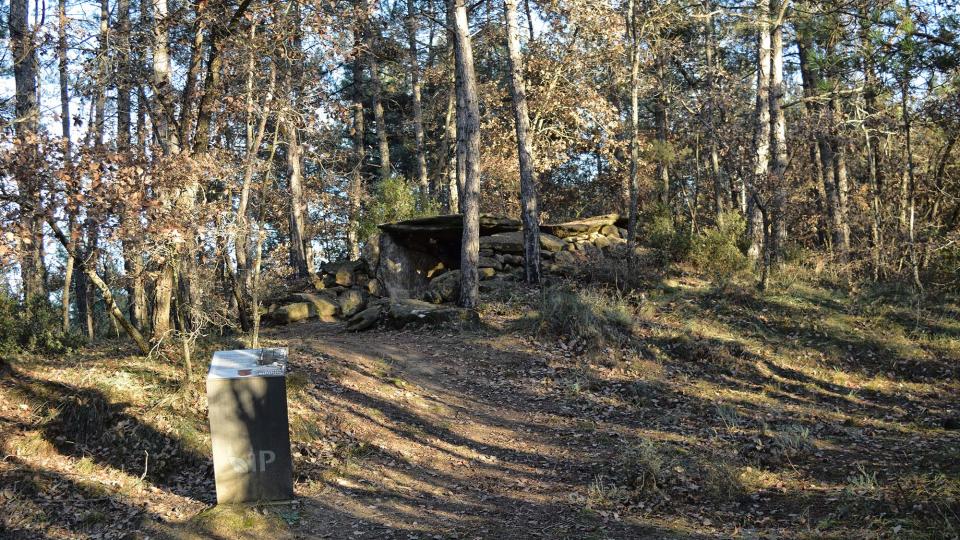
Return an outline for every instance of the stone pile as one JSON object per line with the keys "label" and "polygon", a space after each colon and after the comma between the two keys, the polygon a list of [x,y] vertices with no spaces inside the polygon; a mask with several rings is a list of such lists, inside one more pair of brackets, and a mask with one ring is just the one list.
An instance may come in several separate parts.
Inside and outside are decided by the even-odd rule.
{"label": "stone pile", "polygon": [[266,320],[276,324],[287,324],[307,319],[317,318],[329,322],[351,317],[365,309],[370,301],[385,296],[385,291],[377,277],[372,277],[370,269],[365,260],[329,263],[322,265],[319,273],[308,278],[292,282],[284,293],[270,300],[265,315]]}
{"label": "stone pile", "polygon": [[[363,330],[384,322],[389,325],[400,326],[419,322],[430,324],[473,321],[476,313],[446,305],[458,301],[460,287],[459,244],[462,233],[461,216],[437,216],[381,225],[381,235],[367,242],[361,260],[323,264],[319,274],[292,284],[286,293],[272,301],[265,318],[275,324],[285,324],[315,317],[325,321],[347,320],[347,329]],[[610,214],[568,222],[541,225],[540,244],[543,270],[548,273],[562,273],[565,269],[576,266],[584,255],[605,254],[617,246],[626,244],[626,232],[618,215]],[[518,221],[496,216],[482,216],[479,261],[480,279],[491,284],[522,278],[524,256],[523,235]]]}

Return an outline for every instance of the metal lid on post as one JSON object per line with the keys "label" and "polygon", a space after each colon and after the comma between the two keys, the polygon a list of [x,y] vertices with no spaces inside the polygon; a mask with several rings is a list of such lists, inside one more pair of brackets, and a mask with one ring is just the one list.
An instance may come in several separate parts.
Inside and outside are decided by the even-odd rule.
{"label": "metal lid on post", "polygon": [[219,351],[214,353],[208,373],[208,379],[234,379],[250,377],[281,377],[285,375],[288,361],[288,348],[278,348],[244,349],[237,350]]}

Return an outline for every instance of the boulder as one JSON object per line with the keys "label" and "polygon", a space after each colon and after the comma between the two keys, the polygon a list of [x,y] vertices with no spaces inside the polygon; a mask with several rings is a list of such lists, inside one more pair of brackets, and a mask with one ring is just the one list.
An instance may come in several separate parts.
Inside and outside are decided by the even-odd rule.
{"label": "boulder", "polygon": [[308,319],[316,316],[316,312],[311,303],[307,302],[298,302],[282,306],[268,313],[270,320],[277,324],[288,324],[299,321]]}
{"label": "boulder", "polygon": [[543,250],[550,252],[557,252],[563,249],[566,244],[563,240],[549,233],[540,233],[540,245]]}
{"label": "boulder", "polygon": [[376,276],[384,287],[386,295],[392,298],[409,298],[420,297],[428,287],[429,283],[428,273],[432,274],[439,270],[438,265],[442,264],[441,260],[434,255],[426,252],[408,248],[395,241],[392,234],[382,234],[380,238],[380,261]]}
{"label": "boulder", "polygon": [[366,289],[369,294],[375,297],[382,297],[386,295],[386,291],[383,286],[379,279],[375,278],[371,278],[366,285]]}
{"label": "boulder", "polygon": [[374,327],[380,319],[383,312],[383,307],[379,305],[368,308],[356,314],[347,321],[346,326],[346,330],[351,331],[362,331]]}
{"label": "boulder", "polygon": [[[481,250],[487,250],[500,253],[523,253],[523,235],[522,230],[485,236],[480,238],[480,246]],[[565,242],[559,238],[550,234],[540,233],[540,243],[541,249],[551,252],[555,252],[563,249]]]}
{"label": "boulder", "polygon": [[424,296],[426,300],[433,303],[454,302],[459,301],[460,285],[460,278],[461,274],[460,270],[454,270],[432,280]]}
{"label": "boulder", "polygon": [[424,324],[437,325],[447,323],[466,323],[477,322],[479,318],[476,311],[468,309],[449,306],[440,306],[421,301],[409,299],[392,300],[386,310],[387,321],[389,325],[399,328],[409,325]]}
{"label": "boulder", "polygon": [[348,289],[341,294],[338,298],[339,307],[343,317],[351,317],[365,308],[367,303],[367,297],[366,293],[356,289]]}
{"label": "boulder", "polygon": [[596,247],[600,249],[604,249],[609,247],[612,243],[610,239],[604,236],[599,236],[592,241],[592,244]]}
{"label": "boulder", "polygon": [[573,253],[569,251],[563,251],[556,254],[554,260],[556,264],[561,265],[571,265],[575,264],[577,260]]}
{"label": "boulder", "polygon": [[379,241],[380,233],[375,233],[368,238],[361,249],[361,258],[365,263],[368,269],[375,273],[379,264],[380,252]]}
{"label": "boulder", "polygon": [[[463,220],[461,214],[452,214],[411,219],[398,222],[378,225],[382,231],[401,234],[452,233],[457,236],[462,234]],[[483,214],[478,217],[481,235],[520,230],[522,224],[517,220],[501,216]]]}
{"label": "boulder", "polygon": [[480,257],[478,261],[478,267],[483,268],[492,268],[498,270],[502,269],[502,263],[495,258],[484,257]]}
{"label": "boulder", "polygon": [[336,271],[335,276],[335,283],[340,286],[349,287],[353,285],[354,281],[354,273],[344,268]]}
{"label": "boulder", "polygon": [[426,278],[431,279],[445,272],[446,272],[447,268],[442,261],[437,261],[431,268],[426,269]]}
{"label": "boulder", "polygon": [[619,214],[609,214],[607,215],[597,216],[574,221],[556,224],[547,224],[541,225],[541,230],[554,235],[560,238],[565,238],[599,231],[603,226],[615,224],[619,218]]}
{"label": "boulder", "polygon": [[306,303],[310,305],[313,311],[313,315],[325,321],[330,322],[334,321],[339,313],[340,306],[334,297],[325,291],[322,293],[315,294],[307,293],[296,293],[290,296],[299,303]]}
{"label": "boulder", "polygon": [[492,278],[496,275],[496,271],[492,268],[478,268],[479,279],[484,280]]}
{"label": "boulder", "polygon": [[486,249],[494,252],[507,253],[523,253],[523,240],[521,231],[513,231],[515,232],[502,233],[480,237],[480,250]]}
{"label": "boulder", "polygon": [[[525,257],[518,255],[507,254],[502,256],[502,261],[504,264],[517,265],[522,265]],[[541,254],[546,253],[550,253],[548,252],[541,251]]]}
{"label": "boulder", "polygon": [[620,233],[618,228],[614,225],[604,225],[600,230],[600,234],[605,236],[610,237],[620,238]]}

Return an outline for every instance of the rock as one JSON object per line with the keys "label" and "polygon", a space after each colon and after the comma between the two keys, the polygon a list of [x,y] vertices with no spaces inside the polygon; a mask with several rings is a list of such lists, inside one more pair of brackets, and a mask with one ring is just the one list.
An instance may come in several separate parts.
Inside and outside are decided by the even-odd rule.
{"label": "rock", "polygon": [[371,279],[370,276],[365,273],[359,273],[354,275],[355,287],[365,290],[367,287],[367,285]]}
{"label": "rock", "polygon": [[324,274],[321,282],[323,286],[322,288],[328,288],[332,287],[336,285],[336,279],[334,275],[328,273]]}
{"label": "rock", "polygon": [[375,233],[369,237],[361,249],[361,258],[365,263],[367,267],[371,272],[375,273],[379,264],[380,252],[380,246],[379,233]]}
{"label": "rock", "polygon": [[[524,256],[507,254],[502,256],[502,261],[504,264],[517,265],[522,265],[524,260]],[[541,251],[541,254],[548,253],[550,252]]]}
{"label": "rock", "polygon": [[460,285],[460,278],[461,274],[460,270],[455,270],[447,273],[432,280],[425,295],[426,300],[433,303],[454,302],[459,301]]}
{"label": "rock", "polygon": [[502,263],[495,258],[484,257],[480,257],[478,261],[478,267],[483,268],[492,268],[496,270],[502,270]]}
{"label": "rock", "polygon": [[627,229],[620,227],[618,227],[618,232],[620,233],[620,237],[624,239],[628,239],[628,233]]}
{"label": "rock", "polygon": [[479,268],[478,271],[479,275],[479,279],[483,280],[492,278],[496,275],[496,271],[492,268]]}
{"label": "rock", "polygon": [[[433,216],[406,220],[398,222],[379,225],[380,230],[392,233],[410,234],[441,233],[451,232],[457,235],[462,235],[462,214],[453,214],[449,215]],[[481,235],[520,230],[522,224],[517,220],[501,216],[495,216],[483,214],[479,218],[479,222]]]}
{"label": "rock", "polygon": [[566,244],[563,240],[549,233],[540,233],[540,245],[543,250],[550,252],[557,252],[563,249]]}
{"label": "rock", "polygon": [[573,253],[569,251],[563,251],[556,254],[554,259],[556,264],[561,265],[571,265],[575,264],[577,260]]}
{"label": "rock", "polygon": [[437,261],[434,266],[426,270],[426,276],[429,280],[445,272],[447,269],[443,262]]}
{"label": "rock", "polygon": [[343,317],[351,317],[365,308],[367,303],[367,298],[366,293],[356,289],[348,289],[341,294],[338,299],[341,313]]}
{"label": "rock", "polygon": [[479,250],[479,256],[482,257],[496,257],[497,255],[492,250],[488,249],[483,249]]}
{"label": "rock", "polygon": [[277,324],[288,324],[311,318],[316,316],[316,312],[311,303],[307,302],[298,302],[281,306],[268,314],[271,321]]}
{"label": "rock", "polygon": [[577,247],[575,243],[571,242],[565,245],[563,251],[567,252],[571,252],[576,251]]}
{"label": "rock", "polygon": [[405,247],[396,241],[391,234],[382,234],[380,238],[380,261],[376,276],[384,287],[386,296],[393,298],[410,298],[422,296],[429,284],[428,272],[435,270],[442,261],[434,255]]}
{"label": "rock", "polygon": [[313,310],[315,316],[325,321],[330,322],[334,321],[339,313],[340,307],[335,298],[331,298],[330,293],[325,294],[321,293],[316,294],[306,293],[296,293],[290,296],[300,303],[306,303],[310,305]]}
{"label": "rock", "polygon": [[523,253],[522,232],[520,231],[514,232],[502,233],[480,237],[480,248],[503,253]]}
{"label": "rock", "polygon": [[592,244],[596,247],[600,249],[604,249],[609,247],[612,243],[610,239],[604,236],[600,236],[593,240]]}
{"label": "rock", "polygon": [[371,278],[366,285],[366,289],[369,294],[375,297],[382,297],[386,295],[386,291],[383,286],[381,282],[376,278]]}
{"label": "rock", "polygon": [[353,285],[354,281],[354,273],[345,268],[337,270],[335,277],[335,284],[345,287],[349,287]]}
{"label": "rock", "polygon": [[439,306],[420,301],[408,299],[391,301],[386,311],[387,321],[391,326],[398,328],[415,324],[430,324],[434,325],[448,323],[470,323],[479,321],[477,311],[450,306]]}
{"label": "rock", "polygon": [[351,331],[362,331],[371,328],[377,324],[383,312],[383,307],[378,305],[366,309],[356,314],[347,321],[346,326],[346,330]]}
{"label": "rock", "polygon": [[[480,248],[500,253],[523,253],[523,235],[522,231],[516,231],[512,232],[502,233],[487,236],[480,237]],[[540,245],[543,250],[554,252],[563,249],[565,242],[559,238],[550,234],[540,233]]]}
{"label": "rock", "polygon": [[601,234],[608,237],[621,238],[620,233],[618,228],[614,225],[604,225],[600,230]]}
{"label": "rock", "polygon": [[323,272],[331,274],[335,274],[341,270],[346,270],[352,273],[357,272],[363,272],[367,270],[365,261],[361,260],[338,260],[340,261],[324,262],[320,267]]}
{"label": "rock", "polygon": [[604,225],[614,225],[619,218],[619,214],[610,214],[606,215],[598,216],[557,224],[547,224],[541,225],[541,231],[549,233],[561,238],[566,238],[582,234],[599,231]]}

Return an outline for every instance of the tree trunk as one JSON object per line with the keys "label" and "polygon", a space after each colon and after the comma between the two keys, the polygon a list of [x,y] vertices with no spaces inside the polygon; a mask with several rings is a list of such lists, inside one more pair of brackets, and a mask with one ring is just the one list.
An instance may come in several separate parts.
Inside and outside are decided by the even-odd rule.
{"label": "tree trunk", "polygon": [[871,214],[870,235],[872,276],[875,282],[881,278],[883,264],[882,257],[883,203],[882,205],[884,175],[879,151],[880,139],[877,134],[875,117],[878,113],[877,99],[879,91],[874,61],[874,48],[871,42],[870,31],[873,16],[867,8],[861,20],[860,44],[863,60],[864,86],[863,90],[865,119],[863,125],[867,158]]}
{"label": "tree trunk", "polygon": [[630,171],[628,192],[629,196],[628,210],[629,214],[627,239],[628,247],[632,249],[636,241],[639,210],[639,163],[640,159],[639,148],[639,86],[640,48],[638,32],[636,25],[635,0],[629,0],[626,17],[626,32],[630,46],[629,50],[630,58],[630,91],[631,95],[630,110]]}
{"label": "tree trunk", "polygon": [[353,33],[353,127],[352,125],[354,163],[347,189],[348,218],[347,229],[347,248],[350,254],[350,259],[355,261],[360,258],[360,200],[363,196],[363,169],[367,159],[367,150],[365,138],[366,130],[363,115],[363,65],[361,61],[363,42],[363,25],[359,23],[355,27]]}
{"label": "tree trunk", "polygon": [[714,188],[714,207],[717,224],[722,224],[722,216],[729,208],[731,198],[728,185],[722,174],[719,157],[716,111],[716,104],[718,91],[716,62],[714,57],[716,49],[716,35],[712,13],[714,8],[713,1],[709,0],[704,3],[705,16],[704,21],[706,37],[706,45],[705,49],[707,98],[705,110],[706,119],[705,124],[707,134],[709,151],[708,164]]}
{"label": "tree trunk", "polygon": [[[179,152],[175,130],[171,124],[174,95],[171,80],[171,71],[169,52],[168,20],[169,15],[167,0],[150,0],[152,4],[152,84],[154,92],[154,103],[152,107],[151,118],[157,138],[165,154],[174,154]],[[171,305],[174,286],[173,277],[175,261],[168,260],[161,263],[155,272],[156,276],[153,291],[153,307],[152,320],[150,325],[152,333],[151,340],[155,342],[164,339],[170,330]],[[167,208],[172,204],[170,194],[163,190],[158,190],[158,201],[162,207]]]}
{"label": "tree trunk", "polygon": [[748,238],[749,242],[748,255],[754,259],[758,258],[763,248],[763,219],[758,204],[760,186],[767,180],[770,149],[770,119],[771,41],[768,0],[757,0],[757,7],[758,58],[757,71],[757,93],[754,122],[755,129],[754,144],[753,175],[749,189],[751,193],[748,215],[749,223]]}
{"label": "tree trunk", "polygon": [[787,0],[770,0],[770,13],[777,17],[771,30],[771,86],[769,100],[770,115],[772,124],[771,154],[773,158],[772,174],[770,176],[772,192],[771,204],[766,216],[770,224],[769,245],[765,244],[765,249],[769,249],[769,254],[764,256],[766,264],[778,263],[782,260],[783,250],[787,237],[786,223],[784,215],[787,195],[786,174],[788,155],[786,144],[786,122],[783,107],[783,101],[786,90],[783,71],[783,35],[784,11],[787,7]]}
{"label": "tree trunk", "polygon": [[383,92],[378,59],[377,55],[379,51],[380,33],[376,26],[375,14],[372,3],[367,11],[367,61],[370,74],[370,80],[372,99],[372,105],[376,127],[380,164],[379,168],[381,181],[388,180],[392,174],[389,142],[383,104]]}
{"label": "tree trunk", "polygon": [[428,202],[432,196],[428,176],[425,149],[422,106],[421,101],[421,95],[417,40],[417,25],[415,9],[415,0],[407,0],[407,12],[408,22],[407,26],[410,60],[410,70],[414,135],[417,168],[416,175],[416,180],[419,186],[422,207],[426,208]]}
{"label": "tree trunk", "polygon": [[[95,255],[89,257],[90,264],[80,264],[86,277],[100,292],[105,302],[108,312],[133,340],[143,355],[147,355],[151,352],[147,342],[139,332],[123,315],[116,303],[109,287],[98,275],[95,270]],[[71,242],[60,229],[53,217],[47,219],[47,223],[62,246],[67,249]]]}
{"label": "tree trunk", "polygon": [[304,212],[306,207],[303,189],[302,152],[297,128],[290,119],[285,119],[283,123],[287,145],[286,151],[289,185],[289,194],[290,264],[297,276],[302,277],[309,275],[312,271],[308,245],[309,240],[306,235],[306,223]]}
{"label": "tree trunk", "polygon": [[539,215],[537,192],[534,177],[533,148],[529,133],[530,124],[526,98],[525,82],[523,76],[523,62],[520,50],[516,0],[504,0],[511,93],[518,150],[521,190],[521,216],[523,227],[524,259],[524,267],[526,282],[532,284],[540,284],[540,270]]}
{"label": "tree trunk", "polygon": [[131,138],[131,103],[130,82],[131,78],[130,45],[130,0],[118,0],[117,9],[118,46],[117,51],[118,72],[116,76],[117,100],[117,149],[122,152],[129,150]]}
{"label": "tree trunk", "polygon": [[[63,160],[66,175],[71,182],[73,169],[72,158],[71,122],[69,96],[68,53],[66,4],[66,0],[58,0],[58,40],[57,49],[58,67]],[[74,254],[79,232],[76,226],[76,218],[77,210],[72,202],[68,200],[66,210],[68,216],[69,238],[70,245],[66,249],[66,260],[64,272],[64,282],[62,292],[62,328],[64,333],[69,332],[70,328],[70,297],[75,259]]]}
{"label": "tree trunk", "polygon": [[461,282],[460,305],[467,308],[477,308],[479,301],[479,278],[478,271],[479,249],[479,169],[480,150],[479,129],[479,107],[471,40],[465,0],[450,0],[449,9],[453,10],[456,68],[458,95],[458,117],[462,120],[457,124],[463,128],[463,133],[457,137],[462,142],[463,166],[464,171],[462,199],[463,221],[463,234],[461,248]]}
{"label": "tree trunk", "polygon": [[40,180],[32,171],[38,159],[36,143],[33,139],[39,128],[39,112],[37,100],[37,58],[34,40],[34,29],[29,27],[29,2],[25,0],[11,0],[9,10],[9,32],[15,82],[15,119],[17,154],[21,161],[14,174],[18,192],[26,199],[20,210],[19,252],[24,299],[39,297],[45,298],[45,267],[43,261],[43,235]]}
{"label": "tree trunk", "polygon": [[98,149],[104,144],[106,104],[107,91],[113,78],[109,72],[109,64],[108,57],[110,36],[109,23],[109,5],[108,0],[101,0],[100,4],[98,48],[97,61],[97,75],[95,81],[95,144]]}
{"label": "tree trunk", "polygon": [[[912,144],[912,121],[910,107],[910,82],[913,75],[908,61],[904,68],[904,72],[901,76],[901,106],[905,144],[905,151],[907,179],[907,205],[908,219],[907,236],[912,279],[915,290],[920,295],[923,291],[923,286],[920,278],[916,231],[916,187],[915,168]],[[910,1],[906,0],[907,13],[910,13]]]}
{"label": "tree trunk", "polygon": [[668,61],[667,52],[661,50],[657,56],[656,76],[658,85],[658,90],[654,105],[654,114],[659,157],[657,161],[656,170],[660,203],[666,207],[670,205],[670,186],[669,161],[673,157],[668,155],[668,100],[666,86],[666,68]]}
{"label": "tree trunk", "polygon": [[453,214],[459,213],[459,198],[456,165],[456,89],[455,81],[448,94],[443,135],[439,157],[440,163],[438,169],[438,181],[444,188],[444,198],[446,213]]}

